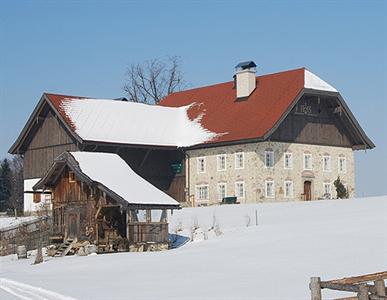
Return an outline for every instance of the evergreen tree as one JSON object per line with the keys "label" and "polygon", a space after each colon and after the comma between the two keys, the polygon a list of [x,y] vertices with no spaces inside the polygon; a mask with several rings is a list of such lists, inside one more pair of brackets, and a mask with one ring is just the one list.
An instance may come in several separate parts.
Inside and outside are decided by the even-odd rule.
{"label": "evergreen tree", "polygon": [[338,177],[334,182],[334,186],[335,186],[337,194],[337,198],[340,199],[348,198],[349,197],[348,192],[344,185],[343,184],[340,179],[340,177]]}
{"label": "evergreen tree", "polygon": [[10,208],[10,199],[12,187],[11,179],[12,177],[12,173],[8,159],[5,159],[1,162],[0,167],[0,211],[4,211]]}

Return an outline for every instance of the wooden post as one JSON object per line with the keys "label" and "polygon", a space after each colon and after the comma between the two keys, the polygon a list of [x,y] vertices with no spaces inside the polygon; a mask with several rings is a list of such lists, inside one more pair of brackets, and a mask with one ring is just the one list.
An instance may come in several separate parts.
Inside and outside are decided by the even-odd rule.
{"label": "wooden post", "polygon": [[376,291],[376,295],[379,296],[386,296],[386,289],[385,284],[383,279],[378,280],[374,281],[374,283]]}
{"label": "wooden post", "polygon": [[322,299],[321,290],[321,281],[320,277],[311,277],[309,287],[311,291],[311,300],[320,300]]}
{"label": "wooden post", "polygon": [[369,300],[368,291],[369,291],[369,287],[365,284],[361,284],[360,286],[359,284],[359,291],[357,295],[358,299],[361,300]]}
{"label": "wooden post", "polygon": [[255,214],[256,226],[258,226],[258,216],[257,209],[255,209]]}

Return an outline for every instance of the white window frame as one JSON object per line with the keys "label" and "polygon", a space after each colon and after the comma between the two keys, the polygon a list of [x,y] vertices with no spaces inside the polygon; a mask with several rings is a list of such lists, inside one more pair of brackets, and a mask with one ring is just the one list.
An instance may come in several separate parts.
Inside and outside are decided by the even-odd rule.
{"label": "white window frame", "polygon": [[[293,167],[293,157],[292,152],[285,152],[284,155],[284,169],[292,169]],[[286,166],[286,159],[287,155],[289,157],[288,162],[289,162],[289,166]]]}
{"label": "white window frame", "polygon": [[[270,169],[270,168],[274,168],[275,161],[274,152],[273,150],[265,150],[264,162],[265,168]],[[272,165],[270,166],[267,165],[267,155],[270,154],[272,155],[271,159]]]}
{"label": "white window frame", "polygon": [[[265,197],[268,198],[275,198],[275,184],[274,180],[265,180]],[[268,194],[268,183],[272,183],[273,194],[271,195]]]}
{"label": "white window frame", "polygon": [[[244,169],[244,153],[243,151],[239,151],[235,153],[235,169]],[[242,159],[242,164],[240,167],[239,162],[238,156],[241,155]]]}
{"label": "white window frame", "polygon": [[[332,166],[331,161],[332,161],[331,156],[332,155],[324,155],[323,158],[323,171],[326,172],[330,172],[332,171],[332,167],[330,166]],[[329,163],[329,168],[327,169],[325,165],[325,160],[328,159]]]}
{"label": "white window frame", "polygon": [[[304,153],[303,156],[303,169],[306,170],[313,170],[313,158],[311,153]],[[306,157],[310,157],[310,168],[307,168],[306,163]]]}
{"label": "white window frame", "polygon": [[[226,154],[218,154],[217,157],[217,171],[226,171],[227,167],[227,158]],[[224,158],[224,168],[220,168],[220,162],[221,158]]]}
{"label": "white window frame", "polygon": [[332,199],[332,183],[324,182],[323,185],[323,196],[325,200],[325,194],[327,194],[326,191],[326,186],[329,186],[329,199]]}
{"label": "white window frame", "polygon": [[[218,198],[219,200],[223,200],[223,197],[227,197],[227,183],[223,182],[219,182],[217,186]],[[224,196],[221,195],[220,188],[222,186],[224,186]]]}
{"label": "white window frame", "polygon": [[[199,174],[206,173],[206,157],[202,156],[201,157],[197,157],[197,173]],[[201,169],[201,165],[200,161],[203,160],[203,170]]]}
{"label": "white window frame", "polygon": [[[284,183],[284,197],[287,198],[291,199],[294,198],[294,184],[292,180],[285,180]],[[287,194],[287,190],[286,188],[287,184],[290,184],[291,187],[290,194]]]}
{"label": "white window frame", "polygon": [[[340,156],[338,159],[338,173],[343,174],[347,173],[347,161],[345,156]],[[343,169],[341,169],[341,165],[340,163],[342,159],[344,163],[343,165]]]}
{"label": "white window frame", "polygon": [[[195,186],[195,197],[197,202],[202,202],[209,201],[209,185],[207,184],[200,184]],[[201,199],[201,193],[200,189],[202,189],[203,188],[207,188],[207,197],[205,199]]]}
{"label": "white window frame", "polygon": [[[245,197],[246,192],[245,187],[245,182],[243,181],[236,181],[235,184],[235,195],[237,198],[238,199],[244,199]],[[239,191],[238,186],[241,185],[242,185],[243,189],[243,196],[241,196],[239,195]]]}

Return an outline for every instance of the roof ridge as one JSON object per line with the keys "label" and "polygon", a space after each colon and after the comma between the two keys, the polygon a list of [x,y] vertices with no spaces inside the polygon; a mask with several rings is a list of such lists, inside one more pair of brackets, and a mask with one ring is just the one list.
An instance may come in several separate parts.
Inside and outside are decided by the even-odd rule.
{"label": "roof ridge", "polygon": [[[192,91],[200,89],[210,88],[211,87],[229,84],[234,82],[231,80],[229,81],[228,81],[217,83],[206,85],[195,87],[179,91],[175,92],[172,93],[164,97],[161,101],[168,97],[168,96],[181,93]],[[305,67],[298,67],[300,68],[291,69],[270,73],[260,75],[256,76],[256,78],[260,78],[270,76],[284,73],[297,71],[302,70],[309,70]]]}

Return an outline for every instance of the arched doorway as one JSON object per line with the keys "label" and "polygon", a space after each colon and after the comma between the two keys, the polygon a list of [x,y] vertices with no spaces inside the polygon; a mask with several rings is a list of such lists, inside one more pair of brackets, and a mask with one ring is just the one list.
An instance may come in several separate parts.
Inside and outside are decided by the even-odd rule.
{"label": "arched doorway", "polygon": [[304,200],[306,201],[310,201],[311,199],[311,195],[312,195],[311,191],[311,187],[312,185],[311,181],[304,181]]}

